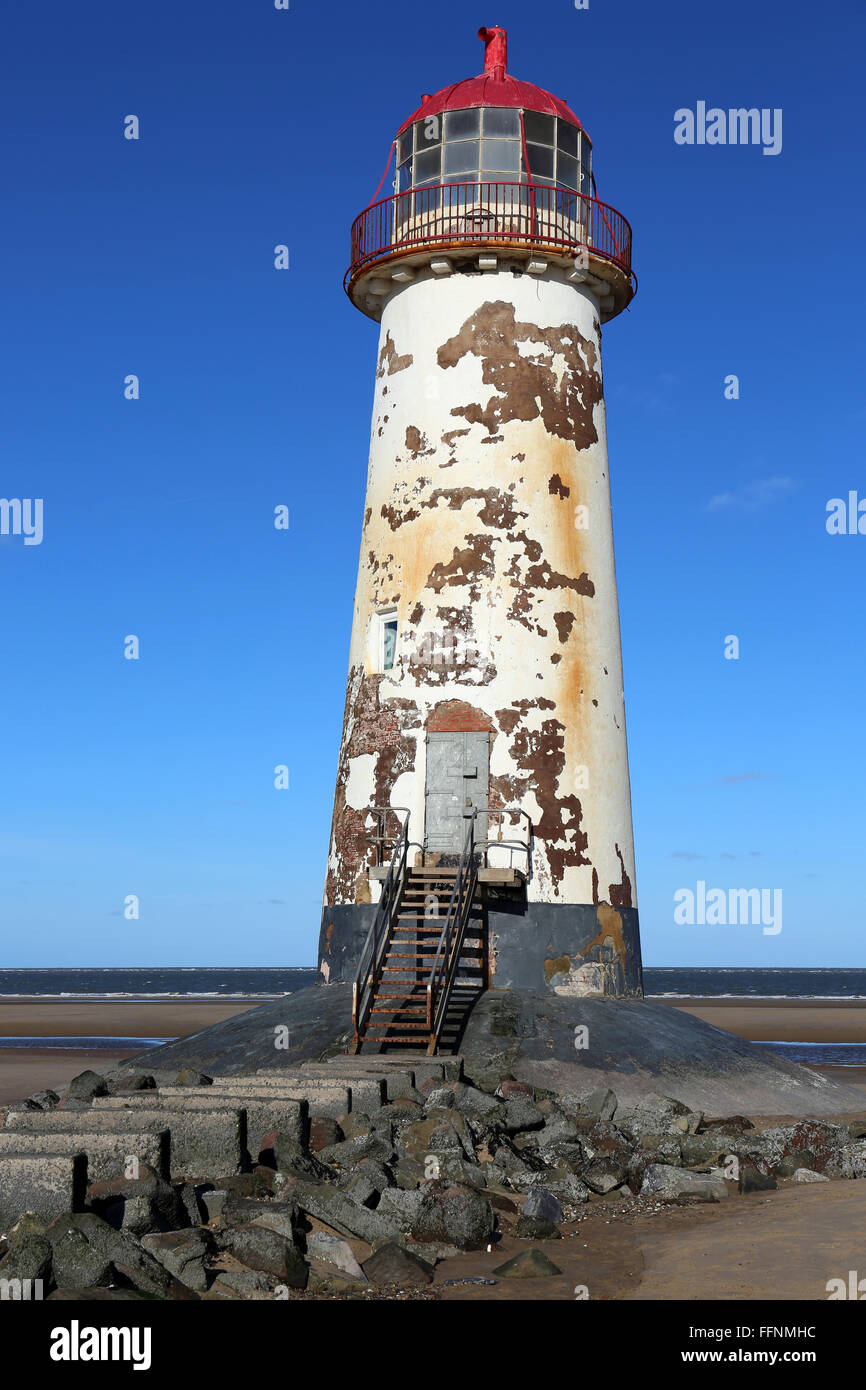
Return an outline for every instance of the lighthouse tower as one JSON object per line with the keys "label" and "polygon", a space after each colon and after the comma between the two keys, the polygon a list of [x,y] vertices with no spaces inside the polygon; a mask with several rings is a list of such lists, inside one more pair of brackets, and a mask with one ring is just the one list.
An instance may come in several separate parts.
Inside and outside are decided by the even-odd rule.
{"label": "lighthouse tower", "polygon": [[368,478],[319,957],[324,980],[355,980],[355,1042],[413,1039],[434,1049],[453,988],[473,977],[482,989],[547,989],[568,995],[640,996],[641,975],[630,794],[601,361],[601,325],[621,313],[634,295],[629,224],[595,196],[593,145],[566,102],[508,72],[505,31],[487,27],[483,73],[429,94],[397,130],[392,150],[393,185],[354,220],[345,288],[355,307],[379,324]]}

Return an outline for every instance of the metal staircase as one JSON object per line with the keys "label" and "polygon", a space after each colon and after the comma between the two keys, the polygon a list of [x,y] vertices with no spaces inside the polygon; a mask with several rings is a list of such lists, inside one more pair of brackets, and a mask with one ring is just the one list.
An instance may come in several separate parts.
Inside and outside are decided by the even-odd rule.
{"label": "metal staircase", "polygon": [[409,867],[408,817],[394,851],[373,923],[360,959],[353,988],[353,1040],[350,1050],[422,1049],[432,1056],[440,1046],[447,1052],[455,1048],[469,1011],[484,987],[485,974],[482,902],[478,882],[478,852],[475,842],[475,811],[470,818],[464,850],[456,866]]}

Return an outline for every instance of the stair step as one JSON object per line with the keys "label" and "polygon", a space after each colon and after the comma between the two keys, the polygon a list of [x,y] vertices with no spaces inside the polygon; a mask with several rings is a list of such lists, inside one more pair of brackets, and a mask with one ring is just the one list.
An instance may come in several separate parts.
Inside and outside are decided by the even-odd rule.
{"label": "stair step", "polygon": [[419,1040],[418,1035],[396,1035],[380,1034],[373,1032],[366,1032],[362,1041],[383,1042],[390,1044],[393,1043],[410,1043],[416,1046]]}
{"label": "stair step", "polygon": [[416,1008],[404,1007],[396,1008],[392,1007],[380,1008],[371,1008],[371,1015],[386,1015],[392,1018],[396,1021],[399,1018],[401,1025],[406,1019],[406,1026],[417,1026],[409,1022],[409,1018],[417,1016],[426,1017],[426,1007],[422,1007]]}
{"label": "stair step", "polygon": [[[379,1023],[378,1027],[388,1033],[388,1029],[402,1029],[404,1032],[410,1029],[417,1033],[430,1033],[426,1023],[403,1023],[402,1020],[396,1020],[392,1023]],[[368,1029],[365,1037],[372,1037],[375,1035]]]}

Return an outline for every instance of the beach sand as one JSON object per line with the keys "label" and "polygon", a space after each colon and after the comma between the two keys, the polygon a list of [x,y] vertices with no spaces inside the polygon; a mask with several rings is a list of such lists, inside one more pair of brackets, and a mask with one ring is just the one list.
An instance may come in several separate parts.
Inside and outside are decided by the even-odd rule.
{"label": "beach sand", "polygon": [[[85,999],[7,998],[0,999],[0,1037],[116,1037],[179,1038],[245,1011],[265,1000]],[[790,1041],[866,1043],[866,1002],[858,1000],[817,1001],[752,999],[668,998],[659,1001],[754,1042]],[[86,1067],[100,1068],[142,1049],[102,1051],[0,1048],[0,1104],[23,1097],[46,1085],[61,1085]],[[866,1068],[821,1066],[812,1068],[851,1085],[866,1085]]]}
{"label": "beach sand", "polygon": [[681,1010],[750,1041],[778,1041],[866,1043],[866,1000],[818,1000],[758,999],[666,998],[656,1001]]}
{"label": "beach sand", "polygon": [[[766,1044],[774,1042],[849,1043],[866,1043],[866,1002],[860,1000],[812,1001],[777,999],[668,999],[658,1000],[749,1041]],[[825,1065],[809,1062],[810,1069],[839,1082],[866,1090],[866,1067]]]}
{"label": "beach sand", "polygon": [[[432,1290],[442,1299],[480,1301],[542,1297],[574,1302],[576,1285],[587,1285],[591,1299],[825,1300],[828,1280],[856,1267],[866,1209],[866,1183],[834,1183],[811,1187],[784,1185],[782,1190],[729,1200],[717,1205],[632,1212],[633,1204],[595,1198],[566,1227],[563,1241],[520,1241],[506,1230],[494,1253],[472,1252],[438,1264]],[[59,1000],[39,998],[0,1001],[0,1036],[179,1037],[254,1007],[261,1000]],[[660,1001],[752,1041],[866,1042],[866,1004],[855,1001],[665,999]],[[99,1071],[132,1054],[121,1049],[0,1049],[0,1107],[46,1086],[58,1088],[86,1067]],[[528,1290],[523,1280],[501,1280],[494,1286],[444,1282],[486,1276],[506,1257],[531,1244],[542,1247],[562,1273],[544,1281],[544,1290]],[[866,1068],[824,1067],[814,1069],[863,1088],[866,1115]]]}
{"label": "beach sand", "polygon": [[[103,1037],[172,1038],[187,1035],[253,1007],[262,999],[222,1001],[206,1000],[66,1000],[6,997],[0,1003],[0,1037]],[[85,1069],[100,1070],[144,1049],[140,1047],[105,1049],[5,1048],[0,1045],[0,1105],[21,1099],[47,1086],[56,1090]]]}

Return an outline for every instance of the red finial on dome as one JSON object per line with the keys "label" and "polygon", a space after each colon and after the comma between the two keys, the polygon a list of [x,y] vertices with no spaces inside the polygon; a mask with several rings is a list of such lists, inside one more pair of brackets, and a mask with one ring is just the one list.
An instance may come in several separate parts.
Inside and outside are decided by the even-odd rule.
{"label": "red finial on dome", "polygon": [[481,27],[478,32],[478,36],[485,42],[484,72],[497,76],[501,79],[507,71],[507,31],[499,26]]}

